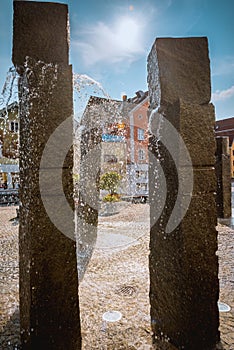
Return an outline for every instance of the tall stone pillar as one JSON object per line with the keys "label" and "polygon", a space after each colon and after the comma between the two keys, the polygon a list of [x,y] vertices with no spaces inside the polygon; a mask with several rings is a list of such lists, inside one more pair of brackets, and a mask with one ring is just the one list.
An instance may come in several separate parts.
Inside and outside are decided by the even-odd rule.
{"label": "tall stone pillar", "polygon": [[[20,275],[20,316],[22,349],[57,349],[81,349],[81,340],[78,295],[78,280],[76,254],[76,247],[74,233],[73,210],[73,182],[72,178],[73,158],[72,142],[73,134],[72,70],[68,62],[68,10],[66,5],[51,3],[16,1],[14,7],[13,58],[13,62],[20,75],[19,87],[20,135],[20,202],[19,253]],[[64,150],[64,138],[71,147],[59,169],[61,154]],[[50,145],[54,151],[49,150],[47,159],[40,168],[43,152],[49,139]],[[65,120],[66,128],[61,131],[57,138],[50,138]],[[63,233],[53,222],[56,215],[62,223],[67,223],[63,227]],[[49,214],[45,209],[44,205],[46,201],[53,203]],[[69,217],[64,206],[64,197],[70,205]],[[59,190],[61,181],[64,193]],[[39,181],[39,174],[43,181]],[[57,173],[62,173],[60,178]]]}
{"label": "tall stone pillar", "polygon": [[77,208],[77,238],[78,248],[77,246],[79,280],[81,281],[83,278],[94,249],[96,242],[97,234],[99,203],[99,198],[100,192],[99,187],[101,163],[101,152],[102,130],[101,126],[104,115],[104,111],[102,107],[103,99],[92,97],[90,97],[87,105],[81,120],[80,127],[81,131],[80,136],[80,168],[79,191],[79,202]]}
{"label": "tall stone pillar", "polygon": [[231,186],[230,165],[229,142],[229,137],[216,137],[216,167],[215,165],[217,180],[217,197],[216,195],[217,213],[219,218],[230,218],[232,214],[231,213]]}
{"label": "tall stone pillar", "polygon": [[207,38],[203,38],[156,39],[148,58],[148,76],[150,107],[149,111],[150,119],[149,169],[150,217],[151,222],[149,267],[150,271],[150,298],[153,341],[157,349],[211,350],[219,340],[219,322],[217,302],[219,294],[217,246],[215,191],[216,191],[215,162],[215,141],[213,129],[215,121],[214,108],[210,101],[211,92],[210,79],[210,67]]}

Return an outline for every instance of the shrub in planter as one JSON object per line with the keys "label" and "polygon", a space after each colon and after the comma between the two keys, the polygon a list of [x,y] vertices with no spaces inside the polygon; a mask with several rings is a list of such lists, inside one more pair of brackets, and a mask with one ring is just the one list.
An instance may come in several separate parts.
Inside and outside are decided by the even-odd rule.
{"label": "shrub in planter", "polygon": [[121,175],[114,171],[110,171],[102,175],[100,179],[100,189],[108,191],[110,195],[114,195],[117,194],[117,191],[119,183],[121,179]]}

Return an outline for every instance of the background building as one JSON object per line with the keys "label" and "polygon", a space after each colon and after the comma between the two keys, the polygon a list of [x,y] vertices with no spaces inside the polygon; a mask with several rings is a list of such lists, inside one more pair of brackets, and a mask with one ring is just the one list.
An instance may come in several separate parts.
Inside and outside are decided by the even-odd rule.
{"label": "background building", "polygon": [[135,97],[127,99],[127,96],[124,96],[122,101],[108,99],[91,96],[84,113],[80,125],[81,129],[92,130],[99,130],[101,134],[101,174],[111,171],[116,171],[122,176],[119,192],[124,195],[131,196],[148,195],[148,135],[147,131],[148,125],[147,113],[148,105],[148,96],[147,92],[138,91]]}
{"label": "background building", "polygon": [[0,188],[17,188],[19,183],[19,167],[18,163],[19,159],[19,126],[18,107],[18,103],[14,102],[7,107],[0,110]]}
{"label": "background building", "polygon": [[147,114],[149,102],[148,97],[148,92],[138,91],[135,98],[131,99],[131,102],[135,104],[128,114],[127,135],[126,134],[127,143],[127,183],[128,185],[127,190],[127,194],[131,196],[148,196],[148,116]]}
{"label": "background building", "polygon": [[7,107],[0,110],[0,158],[4,157],[14,159],[19,157],[18,149],[19,147],[19,126],[18,107],[18,103],[14,102]]}

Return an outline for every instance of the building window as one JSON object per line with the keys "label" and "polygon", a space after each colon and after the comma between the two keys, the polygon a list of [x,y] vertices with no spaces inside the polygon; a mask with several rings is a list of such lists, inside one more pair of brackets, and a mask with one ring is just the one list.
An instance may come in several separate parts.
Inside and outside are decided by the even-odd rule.
{"label": "building window", "polygon": [[9,127],[11,132],[16,132],[17,133],[19,129],[19,123],[15,121],[10,121],[10,123]]}
{"label": "building window", "polygon": [[138,128],[138,140],[140,141],[144,140],[144,129]]}
{"label": "building window", "polygon": [[147,171],[139,170],[137,170],[136,173],[136,178],[141,179],[147,179]]}
{"label": "building window", "polygon": [[138,191],[147,191],[147,183],[136,183],[137,192]]}
{"label": "building window", "polygon": [[104,162],[109,163],[117,163],[118,161],[117,157],[114,155],[104,155]]}
{"label": "building window", "polygon": [[141,148],[138,152],[138,159],[140,160],[144,160],[145,158],[145,151],[142,149]]}
{"label": "building window", "polygon": [[142,119],[142,115],[138,115],[138,119]]}

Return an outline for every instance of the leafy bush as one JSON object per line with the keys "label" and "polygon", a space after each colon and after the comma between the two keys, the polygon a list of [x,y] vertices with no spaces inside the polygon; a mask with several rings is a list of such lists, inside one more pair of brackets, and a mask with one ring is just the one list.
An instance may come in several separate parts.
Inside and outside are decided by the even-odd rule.
{"label": "leafy bush", "polygon": [[110,195],[112,195],[116,194],[119,183],[121,179],[121,175],[114,171],[110,171],[112,172],[108,172],[102,175],[100,179],[100,189],[106,190],[108,191]]}

